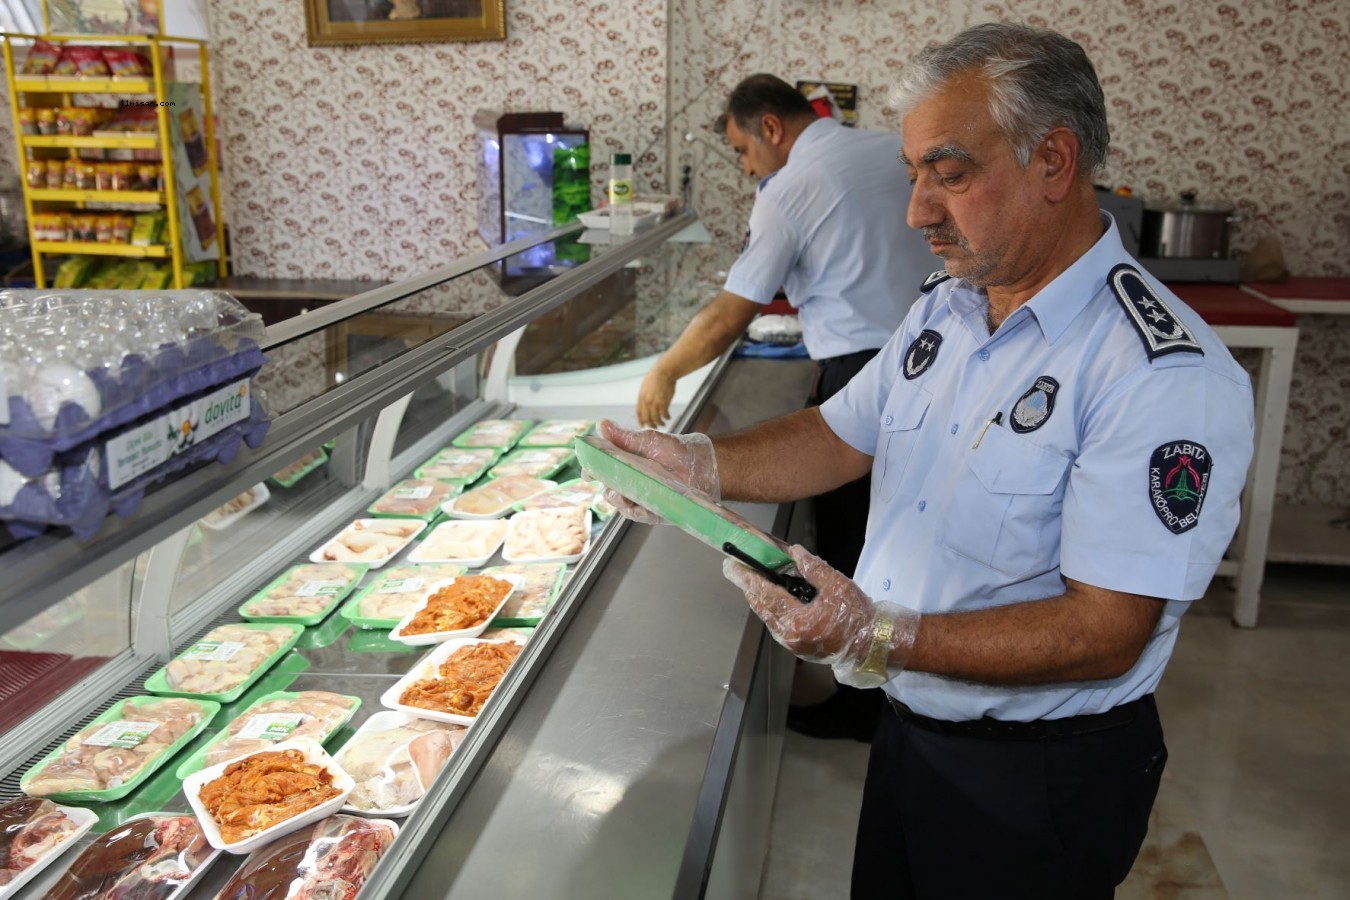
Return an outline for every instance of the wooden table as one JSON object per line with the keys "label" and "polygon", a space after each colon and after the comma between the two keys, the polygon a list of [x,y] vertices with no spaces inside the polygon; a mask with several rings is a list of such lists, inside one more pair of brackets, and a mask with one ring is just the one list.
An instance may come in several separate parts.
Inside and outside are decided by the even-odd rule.
{"label": "wooden table", "polygon": [[1219,569],[1220,574],[1236,577],[1236,596],[1233,621],[1244,628],[1256,626],[1274,508],[1274,499],[1298,333],[1295,314],[1236,285],[1187,283],[1166,285],[1201,316],[1230,348],[1249,347],[1261,350],[1255,393],[1256,444],[1241,502],[1241,518],[1235,548]]}
{"label": "wooden table", "polygon": [[1254,296],[1294,313],[1333,314],[1350,314],[1350,278],[1295,277],[1282,282],[1267,282],[1242,285],[1243,290]]}

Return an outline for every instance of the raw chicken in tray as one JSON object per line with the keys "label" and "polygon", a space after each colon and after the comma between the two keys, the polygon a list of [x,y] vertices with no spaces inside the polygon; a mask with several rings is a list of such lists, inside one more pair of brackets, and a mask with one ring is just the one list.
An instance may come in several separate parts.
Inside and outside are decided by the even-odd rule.
{"label": "raw chicken in tray", "polygon": [[348,798],[343,810],[367,814],[398,816],[407,815],[421,798],[464,737],[466,730],[463,726],[433,722],[400,712],[385,711],[374,714],[343,747],[336,757],[336,762],[356,780],[356,786]]}
{"label": "raw chicken in tray", "polygon": [[379,519],[359,519],[347,526],[344,530],[311,554],[310,559],[313,563],[336,562],[367,562],[374,568],[380,568],[411,542],[427,526],[423,520],[390,518]]}
{"label": "raw chicken in tray", "polygon": [[503,559],[509,563],[538,562],[574,562],[580,559],[590,543],[591,511],[584,507],[564,507],[553,509],[535,510],[518,513],[510,519],[502,554]]}

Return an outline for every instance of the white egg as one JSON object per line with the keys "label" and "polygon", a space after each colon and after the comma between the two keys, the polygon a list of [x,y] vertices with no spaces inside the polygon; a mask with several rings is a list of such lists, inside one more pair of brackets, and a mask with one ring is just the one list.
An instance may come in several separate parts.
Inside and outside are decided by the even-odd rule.
{"label": "white egg", "polygon": [[83,370],[73,365],[53,361],[40,364],[28,387],[28,399],[35,415],[44,428],[52,428],[63,403],[72,402],[80,406],[93,419],[101,413],[101,400],[97,389],[93,382]]}
{"label": "white egg", "polygon": [[0,459],[0,506],[11,506],[14,502],[19,491],[26,483],[26,479],[16,470]]}

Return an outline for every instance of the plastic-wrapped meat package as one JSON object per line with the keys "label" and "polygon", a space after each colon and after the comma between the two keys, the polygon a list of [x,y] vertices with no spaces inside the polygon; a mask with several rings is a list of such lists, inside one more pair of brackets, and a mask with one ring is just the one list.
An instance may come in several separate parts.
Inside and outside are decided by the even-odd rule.
{"label": "plastic-wrapped meat package", "polygon": [[505,457],[491,469],[490,473],[495,478],[518,476],[544,477],[558,470],[573,458],[572,450],[566,448],[556,447],[554,448],[538,448],[514,451]]}
{"label": "plastic-wrapped meat package", "polygon": [[196,877],[197,872],[217,854],[208,844],[196,820],[190,816],[149,816],[131,820],[110,830],[96,839],[82,852],[48,895],[47,900],[163,900]]}
{"label": "plastic-wrapped meat package", "polygon": [[302,617],[320,614],[330,607],[340,595],[344,594],[364,575],[364,568],[356,565],[306,564],[294,567],[245,604],[240,611],[247,616],[285,616]]}
{"label": "plastic-wrapped meat package", "polygon": [[573,557],[583,552],[589,539],[590,510],[583,507],[564,507],[554,509],[536,510],[520,513],[510,519],[510,526],[505,538],[503,557],[509,560],[564,558]]}
{"label": "plastic-wrapped meat package", "polygon": [[240,685],[296,634],[296,629],[286,625],[260,629],[234,625],[223,625],[211,631],[193,647],[169,663],[165,670],[167,679],[173,690],[201,694],[225,693]]}
{"label": "plastic-wrapped meat package", "polygon": [[[61,754],[23,781],[23,790],[31,796],[49,796],[78,791],[104,791],[116,789],[135,779],[144,768],[170,750],[200,723],[206,712],[201,703],[187,699],[135,699],[124,701],[117,716],[87,726],[67,741]],[[114,733],[120,728],[128,734]]]}
{"label": "plastic-wrapped meat package", "polygon": [[593,420],[546,420],[537,426],[520,441],[520,446],[525,447],[554,446],[570,446],[573,439],[589,433],[594,425]]}
{"label": "plastic-wrapped meat package", "polygon": [[524,577],[524,583],[520,585],[497,614],[496,620],[528,619],[541,617],[548,610],[557,594],[566,565],[562,564],[545,564],[519,564],[499,566],[483,571],[484,575],[503,574],[514,574]]}
{"label": "plastic-wrapped meat package", "polygon": [[361,617],[399,620],[419,606],[423,598],[423,588],[434,581],[456,577],[464,573],[464,567],[452,564],[426,565],[397,567],[387,570],[360,599],[358,610]]}
{"label": "plastic-wrapped meat package", "polygon": [[373,515],[424,517],[434,516],[443,502],[458,491],[457,487],[447,482],[431,479],[412,479],[398,483],[368,508]]}
{"label": "plastic-wrapped meat package", "polygon": [[388,725],[375,718],[344,746],[336,758],[337,762],[358,783],[346,801],[348,806],[369,813],[397,813],[420,799],[464,737],[466,729],[462,726],[417,719],[398,713],[386,713]]}
{"label": "plastic-wrapped meat package", "polygon": [[527,476],[508,476],[495,479],[456,498],[449,507],[452,512],[470,516],[499,516],[508,511],[512,504],[554,487],[554,483]]}
{"label": "plastic-wrapped meat package", "polygon": [[10,884],[24,871],[57,848],[66,836],[74,833],[79,826],[50,800],[22,798],[0,807],[0,890]]}
{"label": "plastic-wrapped meat package", "polygon": [[311,829],[303,829],[280,838],[251,854],[216,896],[215,900],[347,900],[355,897],[397,833],[391,825],[354,816],[336,815],[320,821]]}
{"label": "plastic-wrapped meat package", "polygon": [[[270,749],[278,740],[308,737],[321,742],[347,721],[358,702],[356,698],[323,691],[304,691],[294,696],[265,700],[256,704],[232,721],[226,730],[225,739],[208,747],[205,765],[210,766],[262,750]],[[268,732],[266,727],[278,722],[294,725],[293,730]]]}

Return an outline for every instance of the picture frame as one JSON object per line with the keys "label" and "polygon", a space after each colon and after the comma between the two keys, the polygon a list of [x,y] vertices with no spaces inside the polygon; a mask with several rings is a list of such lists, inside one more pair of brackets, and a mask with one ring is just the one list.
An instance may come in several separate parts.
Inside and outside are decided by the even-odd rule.
{"label": "picture frame", "polygon": [[467,41],[500,41],[506,38],[505,0],[305,0],[309,46],[365,44],[392,44]]}

